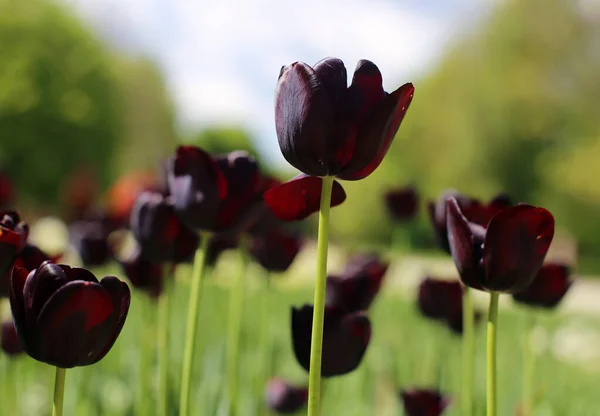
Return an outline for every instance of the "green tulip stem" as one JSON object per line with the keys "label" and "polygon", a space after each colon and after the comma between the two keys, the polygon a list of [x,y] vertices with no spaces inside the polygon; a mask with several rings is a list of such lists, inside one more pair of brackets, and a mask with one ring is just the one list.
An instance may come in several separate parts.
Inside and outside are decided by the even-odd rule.
{"label": "green tulip stem", "polygon": [[199,309],[205,263],[206,253],[210,236],[204,233],[200,233],[200,245],[195,254],[192,277],[192,284],[190,294],[189,302],[184,355],[180,396],[180,401],[179,416],[189,416],[189,411],[190,393],[192,372],[199,313]]}
{"label": "green tulip stem", "polygon": [[331,198],[333,183],[333,177],[327,176],[322,179],[322,185],[319,216],[317,255],[317,268],[314,298],[314,305],[311,342],[311,349],[309,379],[308,416],[320,416],[320,405],[322,350],[326,286],[328,243],[329,222]]}
{"label": "green tulip stem", "polygon": [[164,284],[164,289],[158,300],[158,332],[157,334],[159,351],[158,356],[159,374],[158,407],[157,412],[158,416],[167,416],[169,412],[168,398],[169,394],[169,339],[170,318],[171,278],[175,276],[168,275],[174,269],[169,265],[165,265]]}
{"label": "green tulip stem", "polygon": [[139,303],[141,311],[141,320],[143,323],[140,336],[141,340],[139,359],[139,388],[138,392],[136,414],[139,415],[146,415],[150,413],[148,409],[149,403],[148,396],[150,389],[149,385],[150,375],[149,369],[151,360],[154,343],[150,341],[149,333],[153,331],[149,330],[153,326],[154,320],[151,316],[151,310],[148,304],[149,300],[145,298],[140,299]]}
{"label": "green tulip stem", "polygon": [[63,405],[64,389],[65,377],[66,369],[58,367],[56,367],[53,406],[52,416],[62,416],[63,412]]}
{"label": "green tulip stem", "polygon": [[462,412],[462,416],[471,416],[473,407],[473,378],[474,372],[475,350],[474,325],[474,308],[472,296],[468,287],[465,287],[463,294],[463,350],[463,363],[462,392],[461,396]]}
{"label": "green tulip stem", "polygon": [[523,341],[523,416],[529,416],[533,415],[534,401],[535,365],[536,363],[536,359],[531,340],[535,322],[533,315],[525,317],[525,330],[523,333],[524,338]]}
{"label": "green tulip stem", "polygon": [[487,372],[486,376],[487,386],[487,416],[497,416],[497,384],[496,363],[497,329],[499,292],[491,292],[487,327]]}
{"label": "green tulip stem", "polygon": [[240,339],[242,325],[246,270],[248,263],[248,254],[245,240],[241,237],[239,245],[239,252],[240,258],[239,269],[234,282],[230,296],[227,341],[227,369],[229,404],[229,415],[237,415],[237,400],[238,396],[240,351],[241,350]]}
{"label": "green tulip stem", "polygon": [[[262,290],[260,294],[261,309],[260,336],[260,353],[263,360],[261,367],[261,373],[257,379],[257,383],[256,387],[257,391],[257,397],[260,397],[263,389],[270,375],[272,358],[271,353],[271,345],[269,340],[270,330],[270,322],[269,317],[270,307],[269,303],[270,299],[270,287],[271,273],[266,270],[263,280]],[[261,401],[259,401],[259,414],[265,414],[266,410],[265,407]]]}

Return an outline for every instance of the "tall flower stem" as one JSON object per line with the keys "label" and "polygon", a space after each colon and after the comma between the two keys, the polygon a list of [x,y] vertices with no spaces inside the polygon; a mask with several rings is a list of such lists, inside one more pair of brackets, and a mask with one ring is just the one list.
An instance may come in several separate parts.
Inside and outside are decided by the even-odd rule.
{"label": "tall flower stem", "polygon": [[534,405],[534,391],[536,358],[533,349],[531,337],[535,322],[533,316],[531,315],[525,317],[526,328],[523,332],[524,337],[523,342],[523,416],[532,416]]}
{"label": "tall flower stem", "polygon": [[308,416],[320,416],[321,370],[322,350],[326,285],[328,243],[329,223],[329,219],[333,181],[333,177],[323,177],[322,184],[319,218],[317,256],[317,268],[314,298],[314,307],[312,329],[309,380]]}
{"label": "tall flower stem", "polygon": [[237,404],[239,377],[240,336],[242,324],[245,283],[245,277],[248,261],[248,257],[247,248],[245,240],[241,238],[239,246],[240,260],[240,267],[233,285],[230,297],[227,340],[227,367],[229,406],[229,415],[237,415]]}
{"label": "tall flower stem", "polygon": [[141,341],[139,359],[139,388],[138,392],[136,414],[139,415],[145,415],[149,414],[149,401],[150,394],[149,380],[151,379],[149,369],[151,365],[154,344],[151,340],[149,334],[152,328],[154,320],[151,316],[151,309],[148,304],[148,299],[144,298],[139,301],[141,312],[141,320],[143,323],[141,330]]}
{"label": "tall flower stem", "polygon": [[[271,352],[271,345],[269,340],[270,328],[269,314],[270,310],[269,302],[270,294],[270,289],[271,273],[267,271],[264,275],[262,289],[260,294],[261,302],[260,336],[259,350],[262,358],[261,371],[257,380],[256,391],[257,389],[257,397],[260,397],[262,391],[270,375],[272,359]],[[263,403],[259,400],[258,405],[259,407],[258,414],[266,414],[266,409]]]}
{"label": "tall flower stem", "polygon": [[56,367],[55,382],[54,390],[53,407],[52,416],[62,416],[63,412],[63,405],[64,389],[65,377],[66,369],[58,367]]}
{"label": "tall flower stem", "polygon": [[172,284],[171,279],[174,268],[169,265],[165,265],[164,286],[164,290],[158,300],[158,345],[159,351],[158,355],[159,373],[158,408],[157,412],[158,416],[167,416],[169,412],[168,410],[169,382],[169,347],[170,309],[170,301]]}
{"label": "tall flower stem", "polygon": [[205,260],[209,239],[209,235],[202,233],[200,236],[200,246],[195,255],[192,278],[192,284],[190,293],[184,355],[180,397],[180,407],[179,412],[180,416],[188,416],[189,412],[189,407],[191,380],[196,338],[202,283],[205,266]]}
{"label": "tall flower stem", "polygon": [[496,345],[498,313],[498,308],[499,292],[491,292],[487,327],[487,373],[486,377],[487,385],[487,416],[497,416],[497,386],[496,363]]}
{"label": "tall flower stem", "polygon": [[466,286],[463,293],[463,353],[462,362],[463,366],[462,389],[461,399],[462,411],[462,416],[471,416],[473,405],[473,382],[475,354],[474,321],[474,308],[472,296],[468,288]]}

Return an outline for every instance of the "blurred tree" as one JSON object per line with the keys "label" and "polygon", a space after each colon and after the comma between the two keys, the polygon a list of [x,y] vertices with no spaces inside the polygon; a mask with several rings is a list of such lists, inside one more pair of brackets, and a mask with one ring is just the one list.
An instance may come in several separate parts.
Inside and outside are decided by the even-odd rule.
{"label": "blurred tree", "polygon": [[111,72],[109,58],[101,46],[79,21],[54,2],[43,0],[12,1],[0,0],[0,49],[3,53],[0,68],[0,161],[15,180],[17,191],[27,200],[42,204],[54,204],[57,198],[57,189],[70,172],[83,165],[94,171],[102,183],[106,183],[110,175],[110,162],[120,129],[119,107],[116,98],[116,81]]}
{"label": "blurred tree", "polygon": [[221,154],[228,153],[235,150],[244,150],[258,158],[258,153],[254,144],[251,136],[247,131],[240,127],[230,126],[210,126],[199,132],[190,142],[201,147],[211,153],[216,154]]}
{"label": "blurred tree", "polygon": [[161,159],[173,152],[177,142],[173,107],[161,73],[154,63],[148,59],[123,56],[116,59],[119,98],[123,109],[123,128],[122,139],[118,142],[115,158],[115,173],[119,175],[131,170],[146,169],[154,170],[158,167]]}

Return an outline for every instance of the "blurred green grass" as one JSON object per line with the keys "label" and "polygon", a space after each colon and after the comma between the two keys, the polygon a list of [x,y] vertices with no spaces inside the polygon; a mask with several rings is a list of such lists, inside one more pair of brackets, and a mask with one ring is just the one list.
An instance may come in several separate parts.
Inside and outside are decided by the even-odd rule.
{"label": "blurred green grass", "polygon": [[[323,415],[398,416],[403,414],[397,396],[398,388],[411,386],[440,387],[454,400],[447,415],[459,415],[461,352],[460,339],[436,324],[421,317],[412,301],[384,288],[370,313],[373,323],[373,336],[365,358],[358,370],[349,375],[328,380],[324,384]],[[298,383],[306,383],[308,376],[295,360],[292,349],[290,331],[290,306],[313,302],[311,287],[294,287],[284,284],[286,276],[276,277],[268,293],[260,282],[264,277],[257,267],[251,267],[246,278],[247,286],[242,335],[239,410],[239,416],[256,416],[267,415],[263,405],[265,371]],[[537,321],[544,329],[541,343],[547,346],[540,354],[537,367],[537,415],[598,416],[597,378],[599,369],[596,354],[580,365],[576,359],[586,358],[586,351],[577,348],[599,348],[593,342],[600,332],[599,324],[589,317],[571,315],[543,315]],[[134,291],[129,317],[119,339],[105,359],[96,365],[67,371],[65,403],[65,415],[87,416],[102,415],[120,416],[134,415],[139,383],[140,348],[148,347],[148,333],[155,332],[156,306],[144,294]],[[222,392],[226,385],[224,360],[228,304],[227,269],[207,278],[202,299],[199,332],[191,406],[194,415],[226,415],[226,403]],[[9,416],[50,415],[54,369],[24,356],[12,360],[2,354],[1,414]],[[499,329],[499,415],[513,415],[520,401],[521,381],[522,309],[501,310]],[[173,292],[170,333],[171,414],[176,416],[189,286],[189,267],[179,269]],[[484,414],[485,396],[485,327],[482,321],[477,331],[475,415]],[[268,331],[271,348],[267,351],[260,351],[261,317],[262,302],[269,302]],[[146,395],[150,409],[156,409],[157,367],[154,361],[151,389]]]}

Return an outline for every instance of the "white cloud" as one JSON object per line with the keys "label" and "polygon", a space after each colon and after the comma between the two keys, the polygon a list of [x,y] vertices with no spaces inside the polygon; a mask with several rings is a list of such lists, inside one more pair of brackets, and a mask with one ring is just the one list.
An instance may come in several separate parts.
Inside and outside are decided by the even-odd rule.
{"label": "white cloud", "polygon": [[[262,148],[274,155],[279,151],[273,148],[274,132],[272,107],[274,86],[281,66],[300,59],[312,65],[325,56],[338,56],[346,63],[350,74],[359,58],[371,59],[379,66],[384,76],[384,86],[389,90],[419,73],[436,57],[463,22],[471,18],[475,7],[468,8],[462,0],[455,0],[457,7],[454,13],[440,10],[439,1],[347,0],[342,3],[325,0],[286,1],[256,0],[67,0],[75,3],[100,27],[100,31],[117,44],[133,45],[154,55],[164,68],[184,126],[196,126],[213,121],[237,121],[248,125],[264,140]],[[429,2],[430,8],[423,7]]]}

